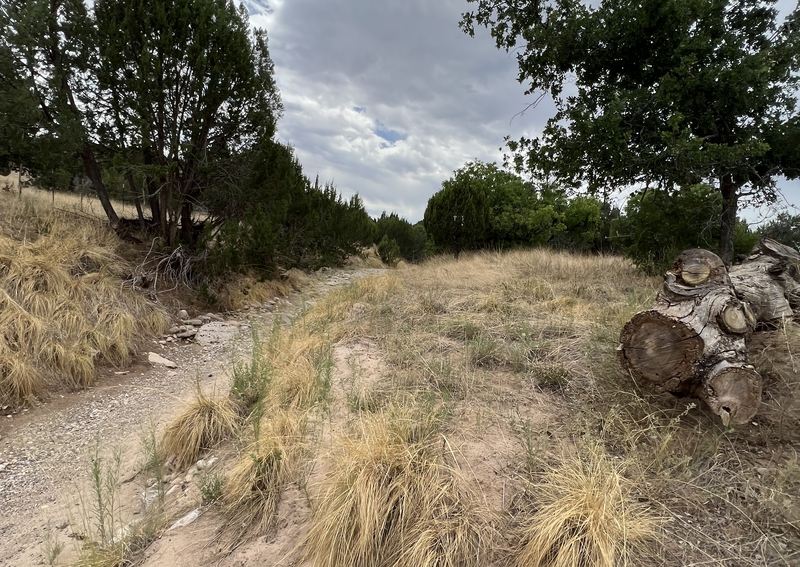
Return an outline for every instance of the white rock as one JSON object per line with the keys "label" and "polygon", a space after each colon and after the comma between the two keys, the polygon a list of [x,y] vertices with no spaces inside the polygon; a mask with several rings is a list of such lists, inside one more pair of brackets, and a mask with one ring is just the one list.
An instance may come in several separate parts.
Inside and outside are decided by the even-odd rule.
{"label": "white rock", "polygon": [[193,510],[177,521],[173,525],[168,528],[168,531],[179,528],[184,527],[189,525],[198,519],[201,514],[201,510],[202,509],[198,508]]}
{"label": "white rock", "polygon": [[185,310],[180,310],[178,313],[178,318],[183,321],[187,320],[189,317],[188,312]]}
{"label": "white rock", "polygon": [[165,366],[169,368],[177,368],[177,364],[153,352],[148,352],[148,361],[152,364],[160,365]]}

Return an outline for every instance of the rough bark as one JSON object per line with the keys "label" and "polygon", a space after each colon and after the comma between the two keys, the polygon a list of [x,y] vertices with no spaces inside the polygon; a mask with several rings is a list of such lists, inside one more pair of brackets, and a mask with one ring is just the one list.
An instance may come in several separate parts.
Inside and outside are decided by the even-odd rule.
{"label": "rough bark", "polygon": [[791,317],[800,304],[800,253],[769,239],[763,239],[744,262],[727,270],[721,258],[707,250],[696,249],[684,251],[676,260],[672,269],[666,273],[662,288],[652,309],[636,314],[622,329],[618,351],[621,364],[637,382],[649,384],[658,391],[699,398],[727,424],[748,422],[757,413],[761,395],[761,378],[748,360],[747,344],[752,333],[759,327],[772,325],[786,317]]}
{"label": "rough bark", "polygon": [[102,180],[102,174],[99,166],[96,160],[93,150],[87,141],[82,148],[80,154],[86,173],[90,180],[112,228],[116,228],[119,222],[119,218],[114,209],[112,204],[106,187]]}

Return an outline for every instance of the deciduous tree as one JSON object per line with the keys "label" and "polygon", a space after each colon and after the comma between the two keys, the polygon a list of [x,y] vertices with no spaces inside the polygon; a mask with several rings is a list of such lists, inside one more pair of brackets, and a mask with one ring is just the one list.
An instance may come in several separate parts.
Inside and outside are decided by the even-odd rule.
{"label": "deciduous tree", "polygon": [[477,8],[462,15],[461,26],[471,36],[479,25],[489,28],[498,48],[516,52],[519,70],[518,80],[527,86],[527,93],[552,97],[558,109],[538,138],[509,141],[516,166],[592,191],[607,191],[633,185],[672,190],[705,182],[713,186],[722,199],[719,239],[720,254],[726,262],[732,259],[734,226],[740,199],[767,202],[775,199],[775,176],[797,176],[799,156],[796,92],[800,62],[800,13],[797,8],[779,26],[773,0],[603,0],[596,2],[573,0],[470,0]]}

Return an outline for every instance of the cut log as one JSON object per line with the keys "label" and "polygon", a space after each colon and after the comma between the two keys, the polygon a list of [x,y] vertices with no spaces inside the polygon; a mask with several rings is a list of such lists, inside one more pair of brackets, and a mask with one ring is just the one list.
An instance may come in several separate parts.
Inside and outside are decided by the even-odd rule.
{"label": "cut log", "polygon": [[800,306],[800,253],[771,239],[762,239],[743,263],[728,270],[717,255],[702,249],[687,250],[677,257],[671,270],[667,272],[653,308],[636,314],[623,328],[618,349],[619,362],[637,382],[648,384],[658,391],[700,398],[726,425],[746,423],[758,412],[762,387],[761,377],[748,361],[747,342],[757,328],[773,326],[787,317],[793,317]]}
{"label": "cut log", "polygon": [[737,296],[749,305],[759,323],[768,325],[794,315],[794,311],[800,307],[800,253],[771,239],[762,239],[754,248],[750,255],[739,265],[731,267],[730,278]]}

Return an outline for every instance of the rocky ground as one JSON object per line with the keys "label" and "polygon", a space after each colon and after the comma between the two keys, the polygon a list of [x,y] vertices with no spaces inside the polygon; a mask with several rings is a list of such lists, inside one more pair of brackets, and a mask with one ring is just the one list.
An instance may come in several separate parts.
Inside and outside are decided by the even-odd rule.
{"label": "rocky ground", "polygon": [[[130,368],[101,370],[96,385],[85,391],[56,395],[47,403],[14,414],[4,407],[0,422],[0,565],[21,566],[48,564],[68,564],[77,549],[87,515],[85,510],[92,493],[87,489],[93,458],[99,455],[106,468],[113,463],[113,454],[120,454],[120,478],[123,482],[120,507],[122,515],[135,516],[141,513],[141,495],[146,494],[151,479],[141,479],[142,440],[162,428],[181,411],[185,400],[190,399],[198,386],[206,393],[227,392],[233,363],[248,359],[252,344],[251,329],[272,327],[276,318],[288,325],[301,309],[333,288],[384,270],[364,269],[319,273],[305,290],[233,313],[185,314],[194,318],[187,321],[177,317],[169,335],[146,346]],[[170,533],[148,553],[148,565],[187,565],[184,548],[166,545],[170,540]],[[191,477],[167,478],[175,489],[169,498],[184,498],[187,511],[196,503],[197,489],[191,486]],[[287,506],[287,522],[291,520],[293,506]]]}

